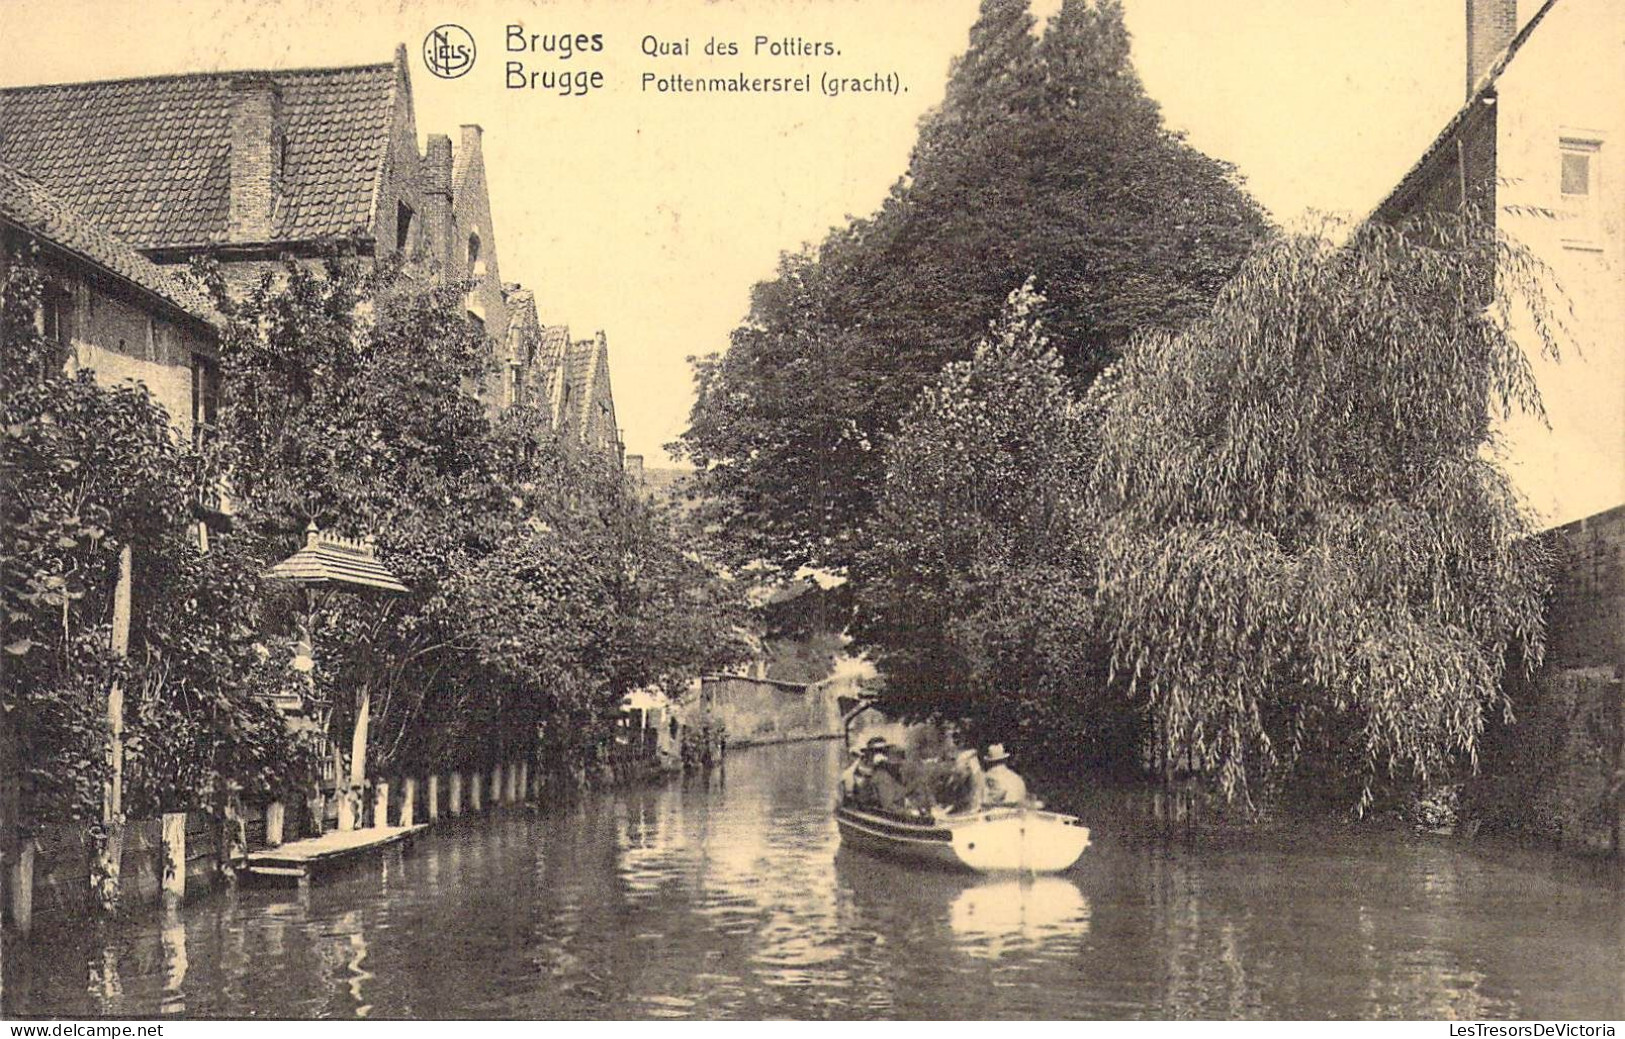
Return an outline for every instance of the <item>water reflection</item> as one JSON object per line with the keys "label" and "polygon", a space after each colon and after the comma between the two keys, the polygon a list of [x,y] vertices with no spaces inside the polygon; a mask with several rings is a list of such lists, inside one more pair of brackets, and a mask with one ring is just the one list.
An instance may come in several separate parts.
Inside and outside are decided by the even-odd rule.
{"label": "water reflection", "polygon": [[997,959],[1009,952],[1041,950],[1048,943],[1074,943],[1089,930],[1089,902],[1070,878],[1047,876],[1034,878],[993,880],[969,885],[949,906],[949,922],[962,952],[978,958]]}
{"label": "water reflection", "polygon": [[1331,833],[1186,846],[1137,837],[1136,814],[1102,799],[1085,813],[1098,840],[1069,874],[1025,880],[922,871],[842,849],[828,809],[840,748],[825,744],[756,749],[731,755],[729,773],[596,797],[553,811],[514,809],[445,821],[408,854],[351,870],[308,888],[223,893],[98,929],[45,920],[33,945],[6,949],[3,1011],[14,1016],[658,1018],[1519,1017],[1590,1019],[1625,1014],[1625,934],[1616,882],[1574,876],[1531,856],[1488,854],[1450,843]]}
{"label": "water reflection", "polygon": [[184,1014],[187,1008],[184,987],[188,966],[186,929],[179,907],[173,904],[163,906],[163,920],[160,935],[164,959],[164,985],[159,1010],[164,1015]]}

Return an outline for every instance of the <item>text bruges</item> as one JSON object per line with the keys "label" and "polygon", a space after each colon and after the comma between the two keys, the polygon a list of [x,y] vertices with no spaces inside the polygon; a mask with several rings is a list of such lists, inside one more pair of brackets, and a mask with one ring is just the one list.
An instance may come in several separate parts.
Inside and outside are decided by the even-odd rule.
{"label": "text bruges", "polygon": [[[509,59],[505,67],[505,85],[507,89],[549,91],[564,97],[583,96],[604,87],[604,75],[602,70],[545,65],[539,69],[528,69],[525,60]],[[543,33],[526,33],[522,25],[509,24],[506,28],[506,51],[534,55],[551,55],[561,62],[568,62],[583,54],[603,52],[604,42],[602,33],[549,34]]]}

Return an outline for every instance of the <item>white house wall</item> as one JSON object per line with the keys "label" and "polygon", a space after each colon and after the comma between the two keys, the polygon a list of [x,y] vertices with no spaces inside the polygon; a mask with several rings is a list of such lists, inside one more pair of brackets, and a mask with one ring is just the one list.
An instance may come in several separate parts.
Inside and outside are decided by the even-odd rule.
{"label": "white house wall", "polygon": [[[1625,502],[1625,273],[1620,252],[1625,245],[1625,41],[1625,4],[1615,0],[1558,0],[1497,80],[1498,225],[1534,250],[1551,269],[1574,308],[1572,326],[1580,347],[1557,360],[1532,358],[1551,428],[1524,417],[1505,424],[1509,471],[1549,527],[1594,515]],[[1559,180],[1563,140],[1595,142],[1589,218],[1578,218],[1566,207]]]}

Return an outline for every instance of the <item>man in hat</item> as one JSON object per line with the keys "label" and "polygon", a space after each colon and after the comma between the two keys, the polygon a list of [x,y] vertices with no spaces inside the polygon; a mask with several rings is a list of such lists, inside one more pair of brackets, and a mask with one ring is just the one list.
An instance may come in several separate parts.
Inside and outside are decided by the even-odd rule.
{"label": "man in hat", "polygon": [[984,807],[1001,805],[1018,806],[1027,802],[1027,788],[1024,780],[1008,766],[1009,756],[1001,742],[990,745],[984,758],[984,778],[985,788]]}
{"label": "man in hat", "polygon": [[862,748],[854,749],[850,752],[854,760],[840,776],[840,795],[843,803],[861,803],[866,800],[874,772],[874,754],[887,746],[886,738],[878,735],[870,738]]}
{"label": "man in hat", "polygon": [[852,802],[855,798],[859,779],[859,771],[865,762],[865,750],[861,748],[849,748],[849,764],[841,773],[839,779],[839,803],[843,804]]}
{"label": "man in hat", "polygon": [[906,788],[902,780],[897,761],[892,757],[898,750],[884,741],[877,745],[871,740],[869,760],[871,771],[868,781],[860,786],[857,796],[857,803],[868,809],[901,814],[906,809]]}

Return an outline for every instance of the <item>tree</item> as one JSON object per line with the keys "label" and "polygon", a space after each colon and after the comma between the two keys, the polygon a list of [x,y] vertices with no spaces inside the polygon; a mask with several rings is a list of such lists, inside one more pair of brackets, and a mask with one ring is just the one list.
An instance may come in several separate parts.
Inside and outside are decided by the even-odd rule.
{"label": "tree", "polygon": [[873,652],[886,678],[885,706],[890,712],[949,720],[974,742],[1019,741],[1027,759],[1057,767],[1109,762],[1122,737],[1123,712],[1106,697],[1106,650],[1100,645],[1093,597],[1098,534],[1088,492],[1100,402],[1076,397],[1036,316],[1044,304],[1030,280],[1010,300],[970,360],[949,364],[920,398],[886,446],[886,474],[878,506],[866,533],[866,549],[854,567],[857,642]]}
{"label": "tree", "polygon": [[267,274],[241,299],[233,301],[213,274],[218,305],[230,320],[220,351],[225,394],[216,447],[231,478],[240,524],[263,540],[276,558],[300,546],[307,523],[354,536],[373,535],[389,566],[411,590],[406,596],[334,595],[284,603],[283,628],[290,631],[300,613],[317,644],[314,702],[325,705],[333,745],[345,747],[363,701],[369,706],[368,768],[400,763],[413,744],[409,737],[437,696],[461,697],[468,690],[498,695],[478,669],[469,669],[467,690],[447,688],[445,675],[472,646],[456,576],[493,551],[517,521],[495,469],[497,458],[483,404],[471,392],[489,359],[484,336],[462,313],[457,287],[419,285],[390,263],[364,265],[340,247],[319,267],[290,262]]}
{"label": "tree", "polygon": [[762,556],[791,571],[804,564],[843,568],[861,547],[856,534],[873,509],[883,472],[880,445],[944,364],[965,358],[1012,288],[1031,275],[1047,300],[1040,315],[1069,376],[1087,385],[1139,327],[1178,328],[1202,313],[1266,228],[1261,212],[1237,184],[1233,169],[1196,152],[1165,128],[1133,69],[1119,3],[1068,0],[1039,40],[1020,0],[986,0],[965,54],[954,65],[943,106],[924,120],[910,167],[876,214],[833,230],[819,247],[782,258],[776,278],[755,287],[749,317],[732,335],[727,353],[694,362],[698,393],[689,428],[675,446],[700,468],[699,490],[715,503],[711,518],[735,538],[740,557]]}
{"label": "tree", "polygon": [[1121,361],[1121,382],[1102,428],[1096,488],[1105,517],[1099,564],[1099,600],[1117,671],[1155,719],[1163,760],[1189,763],[1232,796],[1246,799],[1258,783],[1292,775],[1350,785],[1362,810],[1386,784],[1425,783],[1474,760],[1485,718],[1507,706],[1499,681],[1511,647],[1532,667],[1541,659],[1546,562],[1532,523],[1495,459],[1494,416],[1541,409],[1529,362],[1510,332],[1518,321],[1543,349],[1554,353],[1565,332],[1544,288],[1546,275],[1528,254],[1464,217],[1399,228],[1365,225],[1341,246],[1322,234],[1283,238],[1248,263],[1205,318],[1183,333],[1151,332],[1135,340]]}
{"label": "tree", "polygon": [[[637,684],[675,680],[730,657],[731,603],[740,597],[687,550],[682,534],[635,497],[616,464],[563,443],[539,409],[520,407],[493,416],[473,392],[488,360],[484,332],[466,319],[459,286],[423,286],[388,264],[367,266],[338,254],[320,268],[291,263],[267,277],[242,301],[219,300],[232,320],[221,357],[230,392],[222,409],[221,446],[238,492],[241,524],[291,552],[307,521],[351,535],[375,534],[380,553],[411,589],[404,597],[326,597],[307,618],[316,640],[315,700],[329,705],[328,725],[336,746],[349,746],[364,688],[369,716],[367,769],[483,765],[530,753],[540,731],[559,770],[593,758],[617,715],[622,695]],[[298,601],[286,604],[285,630],[307,609]]]}
{"label": "tree", "polygon": [[[30,254],[10,256],[3,291],[3,383],[0,387],[0,472],[6,536],[0,559],[4,617],[3,716],[19,772],[6,777],[7,794],[19,797],[14,809],[29,824],[101,821],[103,783],[107,776],[107,695],[116,677],[125,688],[125,809],[140,812],[213,803],[227,782],[268,793],[308,763],[307,748],[285,729],[270,699],[288,672],[256,639],[255,562],[234,552],[201,553],[191,507],[214,476],[192,445],[177,435],[165,410],[139,385],[100,386],[91,370],[66,371],[66,358],[34,323],[44,281]],[[110,652],[111,616],[122,548],[133,548],[133,616],[127,660]]]}

